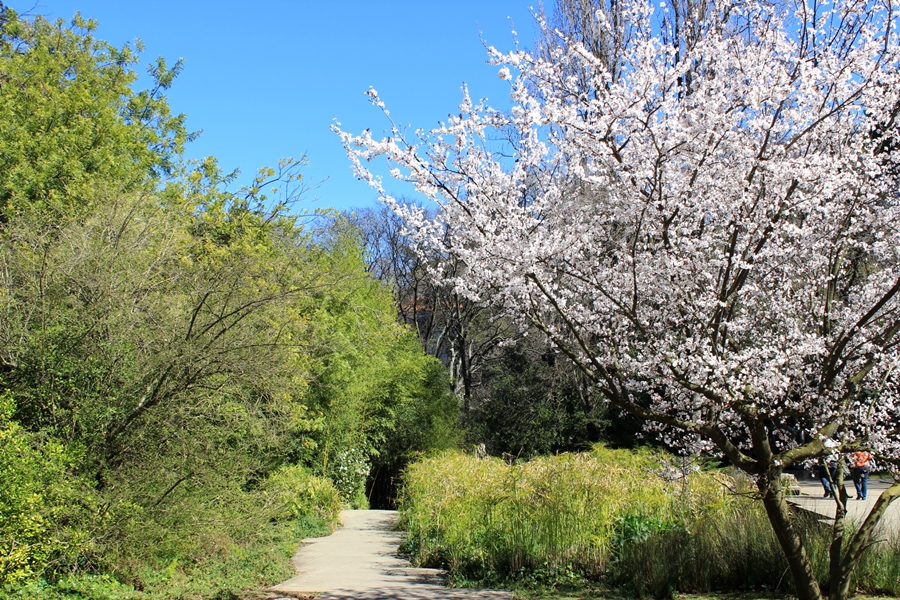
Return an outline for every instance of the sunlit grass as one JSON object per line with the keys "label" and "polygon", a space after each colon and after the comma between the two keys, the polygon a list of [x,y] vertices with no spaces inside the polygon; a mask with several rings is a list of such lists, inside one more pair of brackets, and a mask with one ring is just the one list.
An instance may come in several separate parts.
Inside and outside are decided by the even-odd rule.
{"label": "sunlit grass", "polygon": [[[544,457],[517,464],[455,452],[429,457],[411,466],[406,473],[400,503],[402,523],[409,533],[406,549],[420,565],[446,567],[456,585],[511,585],[521,589],[568,589],[588,593],[596,587],[639,596],[667,597],[676,593],[743,592],[778,595],[791,592],[792,583],[787,564],[762,507],[748,481],[715,472],[692,471],[685,479],[671,467],[672,457],[647,451],[611,450],[598,445],[591,452]],[[897,536],[880,536],[887,541],[871,548],[857,571],[855,588],[869,593],[900,594],[900,543]],[[796,524],[806,537],[812,559],[823,583],[826,575],[829,532],[814,516],[796,515]]]}

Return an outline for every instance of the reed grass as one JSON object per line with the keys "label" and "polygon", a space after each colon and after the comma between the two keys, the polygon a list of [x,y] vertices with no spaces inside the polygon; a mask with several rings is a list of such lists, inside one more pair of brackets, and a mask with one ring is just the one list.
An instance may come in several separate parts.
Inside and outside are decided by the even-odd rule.
{"label": "reed grass", "polygon": [[[599,582],[639,596],[669,597],[675,593],[757,590],[790,593],[793,585],[785,560],[762,507],[746,481],[716,472],[695,471],[682,478],[670,468],[672,457],[646,450],[612,450],[598,445],[589,452],[548,456],[513,464],[494,458],[480,458],[460,452],[448,452],[421,460],[407,468],[400,497],[401,525],[409,532],[405,548],[419,565],[447,568],[454,583],[501,584],[514,582],[538,585],[585,585]],[[854,585],[859,591],[897,595],[900,591],[900,537],[884,533],[860,565]],[[796,523],[806,538],[816,568],[825,584],[829,531],[814,518],[798,516]]]}
{"label": "reed grass", "polygon": [[875,536],[876,541],[863,556],[856,570],[851,585],[851,589],[861,590],[867,593],[895,597],[900,597],[900,527],[888,528],[883,526]]}

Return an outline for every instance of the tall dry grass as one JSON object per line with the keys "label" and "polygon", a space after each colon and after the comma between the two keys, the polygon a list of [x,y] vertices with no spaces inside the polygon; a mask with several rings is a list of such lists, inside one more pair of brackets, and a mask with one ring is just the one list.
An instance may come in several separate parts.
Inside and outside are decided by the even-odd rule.
{"label": "tall dry grass", "polygon": [[[406,548],[420,565],[446,567],[457,582],[491,583],[518,581],[542,584],[604,582],[642,596],[666,597],[676,592],[758,589],[791,591],[792,583],[787,565],[761,505],[748,484],[718,473],[695,470],[683,478],[672,457],[646,450],[611,450],[599,445],[589,452],[543,457],[514,465],[495,458],[480,458],[460,452],[450,452],[423,459],[407,468],[400,503],[402,524],[408,532]],[[858,589],[872,593],[900,594],[900,542],[896,536],[881,536],[894,541],[873,546],[860,568],[855,583]],[[825,582],[829,533],[817,520],[797,516],[797,525],[806,537],[817,569]]]}
{"label": "tall dry grass", "polygon": [[559,573],[573,572],[592,579],[606,572],[623,540],[685,527],[685,517],[719,511],[734,501],[714,475],[705,474],[689,477],[684,485],[674,484],[658,475],[663,467],[661,458],[648,451],[609,450],[599,445],[590,452],[543,457],[512,465],[495,458],[480,459],[460,452],[445,453],[413,464],[405,474],[400,503],[403,523],[408,533],[407,547],[422,564],[441,564],[459,576],[476,579],[536,570],[551,577]]}

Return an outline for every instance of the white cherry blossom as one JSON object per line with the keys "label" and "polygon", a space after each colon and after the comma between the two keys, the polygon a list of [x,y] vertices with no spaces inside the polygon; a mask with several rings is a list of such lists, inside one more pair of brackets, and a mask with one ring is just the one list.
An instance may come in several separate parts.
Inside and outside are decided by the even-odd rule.
{"label": "white cherry blossom", "polygon": [[[350,134],[337,127],[357,175],[367,180],[406,222],[417,244],[439,249],[468,267],[443,283],[470,297],[491,301],[515,321],[536,325],[592,379],[608,401],[642,418],[671,445],[718,452],[755,478],[803,599],[821,597],[808,561],[779,488],[782,470],[831,453],[822,440],[833,440],[839,452],[867,448],[898,473],[900,456],[900,90],[896,5],[885,2],[834,2],[827,13],[811,4],[789,19],[769,4],[748,1],[715,8],[700,37],[689,47],[665,42],[663,15],[649,3],[631,2],[629,35],[613,74],[583,47],[564,39],[541,55],[490,50],[490,58],[511,81],[512,110],[499,112],[464,95],[460,111],[434,130],[407,140],[396,126],[385,139]],[[435,221],[425,219],[421,210],[398,203],[365,166],[380,155],[391,164],[393,177],[410,182],[441,209]],[[900,484],[885,493],[863,526],[844,546],[849,573],[888,503],[900,494]],[[845,585],[850,575],[835,573],[832,585]],[[846,509],[838,498],[838,522]],[[384,108],[372,89],[372,102]]]}

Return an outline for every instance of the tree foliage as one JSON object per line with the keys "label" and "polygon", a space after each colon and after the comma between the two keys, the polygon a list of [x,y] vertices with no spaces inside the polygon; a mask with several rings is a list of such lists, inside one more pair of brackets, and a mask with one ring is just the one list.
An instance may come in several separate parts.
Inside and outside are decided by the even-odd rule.
{"label": "tree foliage", "polygon": [[[412,332],[397,323],[389,291],[364,271],[360,241],[351,228],[325,216],[294,211],[302,187],[301,160],[285,159],[275,168],[262,168],[247,188],[233,190],[235,174],[223,174],[213,157],[196,163],[184,161],[180,152],[187,139],[182,116],[172,116],[164,94],[181,65],[168,69],[162,58],[150,67],[157,89],[133,92],[137,50],[115,48],[92,37],[94,23],[76,16],[71,25],[23,19],[6,9],[0,31],[0,499],[0,587],[85,573],[111,573],[137,588],[164,574],[192,579],[207,562],[261,543],[260,532],[283,522],[334,522],[343,502],[366,503],[361,488],[372,461],[396,461],[422,450],[453,444],[457,417],[455,401],[435,382],[437,362],[423,355]],[[338,457],[355,456],[364,473],[345,486]]]}
{"label": "tree foliage", "polygon": [[123,192],[137,189],[174,169],[185,143],[193,137],[184,127],[184,115],[172,115],[163,93],[181,69],[180,62],[169,68],[161,57],[150,69],[155,89],[136,92],[132,89],[140,49],[127,45],[119,49],[92,36],[97,23],[77,15],[69,26],[62,19],[52,23],[43,18],[21,19],[11,8],[5,8],[0,26],[0,120],[4,125],[0,133],[0,222],[25,212],[71,213],[89,203],[97,189],[107,184]]}
{"label": "tree foliage", "polygon": [[[609,402],[644,420],[670,443],[718,452],[753,477],[790,565],[800,598],[820,598],[821,592],[783,496],[780,477],[785,468],[835,452],[869,448],[896,471],[900,462],[897,364],[900,300],[897,158],[900,53],[895,3],[798,3],[791,12],[773,3],[709,3],[690,32],[678,28],[681,2],[658,7],[637,1],[622,4],[622,19],[601,10],[594,13],[598,27],[617,43],[615,52],[598,56],[578,41],[562,36],[542,54],[489,50],[502,78],[511,80],[513,108],[506,114],[464,98],[458,115],[417,140],[406,140],[398,127],[384,141],[340,132],[359,176],[368,179],[413,230],[416,241],[466,265],[444,279],[461,295],[491,301],[511,318],[542,330],[585,374]],[[829,596],[846,598],[851,574],[885,509],[900,493],[898,483],[882,495],[857,532],[844,535],[845,498],[837,498]],[[400,167],[391,171],[440,204],[441,212],[431,220],[416,206],[400,207],[363,165],[380,154]],[[509,144],[497,146],[497,129]]]}
{"label": "tree foliage", "polygon": [[[483,301],[475,301],[434,280],[431,269],[456,269],[460,266],[452,261],[442,264],[448,257],[446,253],[417,247],[406,233],[404,221],[387,207],[354,211],[347,218],[361,233],[366,250],[367,271],[392,288],[400,320],[416,330],[426,353],[441,360],[449,371],[453,390],[462,404],[467,444],[483,444],[489,454],[524,456],[585,448],[601,439],[616,446],[634,446],[636,428],[633,419],[621,419],[619,409],[610,410],[590,387],[588,379],[568,362],[560,360],[544,334],[535,328],[520,332],[494,307]],[[516,348],[500,344],[515,338]]]}
{"label": "tree foliage", "polygon": [[367,271],[393,289],[395,309],[401,320],[415,330],[426,353],[440,359],[449,369],[453,390],[462,400],[464,415],[468,415],[477,394],[481,375],[498,342],[512,331],[505,321],[492,319],[492,309],[484,303],[473,301],[444,286],[436,284],[429,272],[434,268],[455,269],[453,262],[442,264],[448,257],[444,254],[418,252],[404,230],[404,221],[385,207],[380,209],[365,209],[353,212],[347,218],[360,231],[367,254],[366,259]]}
{"label": "tree foliage", "polygon": [[341,478],[348,485],[342,492],[357,505],[364,505],[364,484],[372,464],[400,466],[417,452],[455,445],[458,410],[456,401],[443,386],[434,384],[441,364],[423,353],[413,332],[398,322],[390,290],[366,272],[358,230],[338,216],[329,227],[328,236],[323,242],[327,251],[325,273],[342,273],[340,283],[314,295],[309,306],[313,336],[326,342],[306,357],[311,373],[309,405],[326,416],[314,447],[308,454],[319,472]]}
{"label": "tree foliage", "polygon": [[496,456],[503,455],[525,458],[569,451],[580,451],[601,440],[617,447],[634,447],[638,441],[635,434],[641,431],[640,423],[631,418],[622,418],[618,409],[609,407],[592,387],[588,379],[569,362],[555,352],[548,342],[534,331],[528,337],[518,338],[515,345],[506,345],[500,348],[487,366],[481,381],[480,398],[468,423],[471,438],[482,442],[489,453]]}

